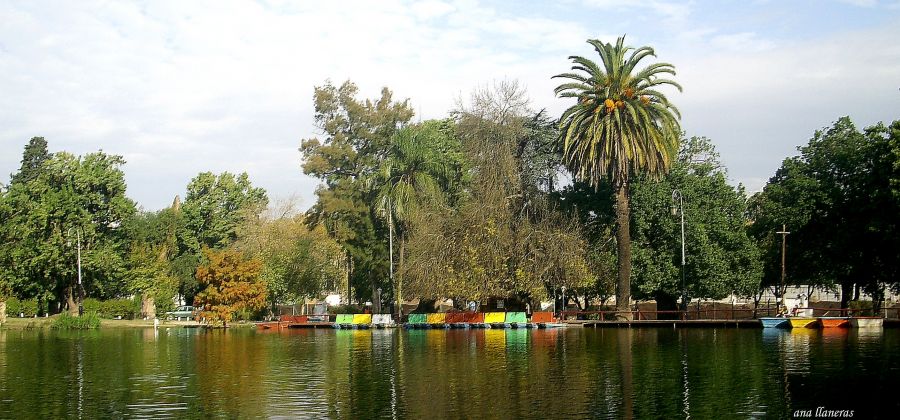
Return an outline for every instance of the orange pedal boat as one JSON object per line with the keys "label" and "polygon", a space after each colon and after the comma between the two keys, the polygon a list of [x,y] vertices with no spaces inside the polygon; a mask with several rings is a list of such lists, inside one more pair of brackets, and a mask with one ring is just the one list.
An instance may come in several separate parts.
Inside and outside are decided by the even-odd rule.
{"label": "orange pedal boat", "polygon": [[846,328],[850,327],[850,317],[818,317],[819,320],[823,328]]}

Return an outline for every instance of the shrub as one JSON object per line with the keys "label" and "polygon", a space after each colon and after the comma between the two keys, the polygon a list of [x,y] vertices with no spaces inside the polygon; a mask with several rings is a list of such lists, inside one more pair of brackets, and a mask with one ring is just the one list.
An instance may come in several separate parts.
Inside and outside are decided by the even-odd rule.
{"label": "shrub", "polygon": [[133,311],[131,318],[140,318],[142,311],[142,298],[140,293],[133,295],[131,300],[131,304]]}
{"label": "shrub", "polygon": [[335,314],[357,314],[364,313],[366,307],[350,304],[341,305],[331,306],[328,307],[328,312]]}
{"label": "shrub", "polygon": [[10,317],[18,317],[21,310],[21,301],[15,297],[11,297],[6,300],[6,314]]}
{"label": "shrub", "polygon": [[133,319],[136,313],[140,311],[139,306],[136,307],[133,300],[127,299],[112,299],[110,300],[100,302],[100,308],[99,315],[104,318],[112,319],[119,317],[123,319]]}
{"label": "shrub", "polygon": [[862,316],[869,316],[873,315],[873,301],[849,301],[849,308],[855,310],[861,310],[861,312],[853,312],[853,315]]}
{"label": "shrub", "polygon": [[235,312],[233,320],[238,321],[244,321],[263,320],[268,313],[269,308],[264,308],[259,310],[253,311],[245,308]]}
{"label": "shrub", "polygon": [[84,313],[101,313],[102,302],[100,300],[93,298],[86,298],[83,302]]}
{"label": "shrub", "polygon": [[78,329],[82,330],[89,329],[96,329],[100,328],[101,321],[97,313],[93,312],[86,312],[84,315],[76,317],[72,316],[65,312],[62,312],[52,323],[50,327],[53,329],[65,330]]}
{"label": "shrub", "polygon": [[6,312],[9,317],[19,317],[20,313],[25,317],[33,317],[38,314],[38,303],[37,299],[20,300],[14,297],[10,297],[6,302],[7,303]]}
{"label": "shrub", "polygon": [[155,298],[155,307],[157,316],[162,317],[166,312],[173,311],[176,307],[171,297],[161,299],[159,298]]}
{"label": "shrub", "polygon": [[22,307],[21,312],[23,312],[25,317],[33,317],[39,314],[39,307],[37,299],[30,299],[22,301]]}
{"label": "shrub", "polygon": [[246,309],[241,309],[235,312],[233,320],[238,321],[247,321],[251,319],[252,315],[250,311]]}

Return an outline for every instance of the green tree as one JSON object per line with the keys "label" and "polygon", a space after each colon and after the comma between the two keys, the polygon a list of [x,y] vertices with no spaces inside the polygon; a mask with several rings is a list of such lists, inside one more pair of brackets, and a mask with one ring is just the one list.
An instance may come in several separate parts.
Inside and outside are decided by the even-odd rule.
{"label": "green tree", "polygon": [[678,159],[669,173],[658,182],[649,182],[641,177],[634,181],[631,200],[635,271],[634,277],[639,298],[650,298],[656,300],[659,310],[675,309],[676,297],[682,294],[680,218],[668,213],[669,206],[681,204],[673,203],[672,194],[677,188],[684,198],[686,262],[684,274],[688,298],[722,299],[730,294],[747,297],[757,293],[761,277],[761,264],[755,243],[749,238],[746,226],[747,201],[742,187],[735,188],[727,183],[727,174],[711,141],[703,137],[693,137],[684,141]]}
{"label": "green tree", "polygon": [[380,288],[387,290],[392,286],[386,282],[388,275],[387,225],[380,216],[375,205],[377,191],[371,181],[388,152],[392,136],[413,117],[413,111],[407,101],[394,102],[392,92],[384,87],[378,100],[357,100],[358,87],[348,80],[337,88],[329,82],[314,89],[315,123],[323,133],[323,138],[304,139],[299,147],[303,157],[303,173],[319,178],[323,183],[316,191],[318,200],[308,213],[310,224],[323,223],[328,233],[340,243],[347,252],[350,279],[349,285],[353,287],[357,298],[370,298]]}
{"label": "green tree", "polygon": [[781,261],[781,241],[775,232],[785,225],[789,231],[786,259],[788,284],[802,284],[818,287],[840,286],[842,290],[842,306],[846,308],[850,301],[858,298],[860,288],[871,294],[876,304],[881,302],[886,286],[897,284],[900,256],[895,252],[900,246],[896,214],[900,213],[900,203],[890,189],[899,156],[891,151],[897,140],[896,122],[889,127],[879,124],[860,132],[847,117],[842,117],[827,129],[817,131],[807,145],[798,148],[800,155],[786,159],[761,193],[754,196],[751,204],[752,231],[759,243],[764,257],[764,285],[775,288],[780,283]]}
{"label": "green tree", "polygon": [[[632,179],[630,224],[633,242],[634,290],[638,299],[654,299],[661,311],[675,309],[677,298],[682,292],[680,218],[670,214],[675,189],[679,190],[684,198],[686,249],[685,279],[688,297],[719,299],[733,293],[739,296],[753,296],[758,289],[761,275],[761,265],[757,249],[746,229],[747,200],[741,187],[735,188],[728,184],[726,171],[711,141],[703,137],[693,137],[683,141],[681,150],[669,173],[656,182],[639,175]],[[592,247],[598,250],[596,258],[601,266],[609,267],[616,258],[611,245],[614,238],[610,228],[615,222],[614,193],[610,182],[601,182],[597,189],[583,182],[576,182],[559,193],[559,202],[566,210],[575,212],[587,232]],[[598,270],[598,288],[608,284],[612,280],[602,278],[604,271]]]}
{"label": "green tree", "polygon": [[253,186],[246,172],[236,175],[226,172],[216,175],[210,172],[203,172],[194,177],[188,185],[184,203],[179,210],[172,210],[181,213],[178,217],[183,218],[183,223],[177,225],[176,237],[179,250],[172,263],[173,274],[180,279],[179,291],[187,301],[191,302],[199,287],[196,281],[195,271],[201,259],[201,248],[206,247],[213,249],[223,249],[232,245],[238,239],[239,229],[246,218],[254,218],[267,206],[268,199],[264,189]]}
{"label": "green tree", "polygon": [[170,310],[173,306],[173,302],[178,286],[178,279],[171,274],[169,262],[162,246],[154,246],[133,244],[126,258],[127,270],[125,274],[128,290],[141,297],[141,316],[151,319],[155,317],[158,311]]}
{"label": "green tree", "polygon": [[238,234],[237,230],[244,218],[256,215],[264,209],[268,201],[265,189],[253,187],[246,172],[236,176],[226,171],[218,175],[208,172],[199,173],[187,186],[187,193],[182,210],[184,214],[186,227],[192,235],[188,246],[197,251],[203,246],[219,249],[229,246],[236,241]]}
{"label": "green tree", "polygon": [[[412,218],[422,205],[430,204],[440,206],[445,202],[445,191],[461,177],[461,154],[458,141],[451,136],[451,129],[447,122],[430,121],[417,125],[405,127],[393,137],[385,159],[381,164],[373,181],[378,189],[377,202],[378,210],[387,215],[389,229],[396,233],[397,246],[398,269],[394,276],[393,289],[398,308],[402,308],[403,277],[405,273],[406,246],[412,229]],[[457,162],[452,162],[453,157],[457,158]]]}
{"label": "green tree", "polygon": [[19,171],[11,176],[10,184],[17,183],[26,183],[34,179],[38,176],[45,161],[51,157],[47,148],[48,144],[43,137],[33,137],[26,146],[23,155]]}
{"label": "green tree", "polygon": [[[31,180],[13,183],[3,197],[4,205],[0,207],[0,217],[4,220],[0,253],[15,294],[22,297],[32,297],[66,303],[71,311],[77,310],[76,300],[83,299],[85,293],[100,298],[117,296],[125,292],[121,274],[124,267],[121,250],[123,243],[122,224],[135,210],[134,203],[126,197],[124,175],[120,168],[125,162],[121,157],[98,152],[79,157],[61,151],[45,161]],[[83,278],[82,287],[77,287],[76,249],[80,243]]]}
{"label": "green tree", "polygon": [[126,258],[127,271],[125,276],[128,290],[142,297],[142,316],[152,318],[157,312],[169,310],[173,305],[174,297],[178,290],[179,282],[174,263],[178,250],[177,234],[183,225],[182,219],[177,198],[173,206],[154,212],[138,212],[125,223],[125,234],[128,242]]}
{"label": "green tree", "polygon": [[633,174],[643,174],[649,178],[658,178],[668,171],[672,157],[676,152],[680,133],[679,112],[657,88],[668,85],[681,90],[680,84],[663,76],[676,74],[673,65],[666,63],[655,63],[641,69],[636,68],[642,60],[655,54],[653,49],[647,46],[636,48],[624,46],[624,37],[620,37],[614,45],[594,40],[587,40],[600,56],[602,67],[585,57],[571,56],[574,72],[553,76],[573,80],[557,87],[555,91],[562,98],[576,98],[576,103],[564,111],[560,119],[560,136],[565,164],[578,180],[584,180],[596,188],[602,178],[607,176],[615,189],[618,260],[617,310],[629,311],[631,287],[631,254],[629,198],[629,180]]}
{"label": "green tree", "polygon": [[883,130],[883,134],[888,138],[888,143],[894,164],[893,165],[893,170],[890,176],[890,181],[895,197],[900,201],[900,120],[895,121],[888,127]]}
{"label": "green tree", "polygon": [[409,243],[409,267],[405,272],[411,293],[424,298],[452,297],[457,301],[497,297],[512,298],[527,302],[543,298],[552,290],[564,286],[571,288],[583,285],[591,277],[584,253],[585,245],[574,223],[553,209],[547,201],[548,173],[552,156],[542,155],[543,146],[555,137],[551,129],[548,137],[545,124],[540,124],[541,114],[528,110],[525,92],[514,82],[505,81],[474,92],[470,103],[455,110],[456,130],[465,158],[460,198],[451,205],[425,205],[413,218]]}
{"label": "green tree", "polygon": [[266,282],[269,294],[269,300],[272,305],[283,303],[294,303],[306,297],[322,297],[326,293],[333,293],[346,289],[346,265],[344,261],[344,251],[338,243],[329,236],[322,225],[308,226],[303,215],[298,215],[287,206],[279,209],[270,208],[259,218],[248,219],[235,247],[251,257],[259,259],[262,263],[261,278]]}

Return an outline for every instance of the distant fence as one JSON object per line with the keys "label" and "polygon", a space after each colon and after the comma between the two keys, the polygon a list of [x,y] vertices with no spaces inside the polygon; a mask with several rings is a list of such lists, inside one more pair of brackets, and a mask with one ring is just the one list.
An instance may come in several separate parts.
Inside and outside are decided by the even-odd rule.
{"label": "distant fence", "polygon": [[[730,320],[751,319],[776,316],[778,312],[775,306],[754,308],[702,308],[683,310],[643,310],[623,311],[609,310],[561,311],[560,318],[566,320],[597,320],[612,321],[616,320],[618,315],[629,312],[634,320]],[[823,316],[859,316],[870,310],[863,309],[807,307],[809,308],[797,308],[797,310],[812,310],[812,316],[818,317]],[[882,317],[890,319],[900,319],[900,308],[893,307],[891,308],[882,308]]]}

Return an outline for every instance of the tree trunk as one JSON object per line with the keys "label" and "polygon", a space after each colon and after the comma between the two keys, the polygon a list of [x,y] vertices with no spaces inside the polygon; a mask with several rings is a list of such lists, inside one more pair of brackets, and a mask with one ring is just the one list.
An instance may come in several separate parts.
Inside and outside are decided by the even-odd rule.
{"label": "tree trunk", "polygon": [[577,293],[573,295],[572,298],[575,303],[577,308],[581,311],[582,311],[586,310],[585,305],[582,305],[582,303],[579,299]]}
{"label": "tree trunk", "polygon": [[377,282],[373,278],[371,282],[372,294],[372,312],[375,314],[381,314],[381,296],[378,290]]}
{"label": "tree trunk", "polygon": [[0,324],[2,324],[6,322],[6,302],[4,301],[0,301]]}
{"label": "tree trunk", "polygon": [[349,251],[346,252],[347,266],[347,297],[346,304],[350,305],[352,298],[352,292],[351,288],[352,282],[352,278],[354,270],[353,261]]}
{"label": "tree trunk", "polygon": [[758,309],[762,296],[762,291],[760,290],[759,292],[753,295],[753,304],[754,302],[752,316],[754,319],[757,318],[757,313]]}
{"label": "tree trunk", "polygon": [[155,299],[152,297],[148,297],[144,294],[142,294],[141,311],[141,316],[145,319],[153,319],[156,317],[155,306]]}
{"label": "tree trunk", "polygon": [[631,254],[630,231],[630,212],[628,199],[628,184],[626,180],[616,189],[616,207],[617,229],[616,233],[618,261],[618,273],[616,301],[616,308],[619,312],[618,317],[628,320],[633,320],[633,315],[630,311],[630,296]]}
{"label": "tree trunk", "polygon": [[853,292],[853,283],[846,280],[841,283],[841,297],[840,308],[845,309],[849,307],[849,302]]}
{"label": "tree trunk", "polygon": [[882,311],[881,311],[884,300],[884,292],[885,288],[881,284],[880,282],[876,282],[874,289],[872,291],[872,310],[874,316],[880,316]]}
{"label": "tree trunk", "polygon": [[78,310],[78,306],[75,301],[73,293],[73,287],[71,286],[66,288],[66,299],[68,311],[70,315],[75,316],[79,316]]}
{"label": "tree trunk", "polygon": [[56,300],[57,306],[56,310],[53,314],[58,314],[62,313],[65,308],[65,302],[67,301],[66,296],[67,289],[63,288],[56,291]]}

